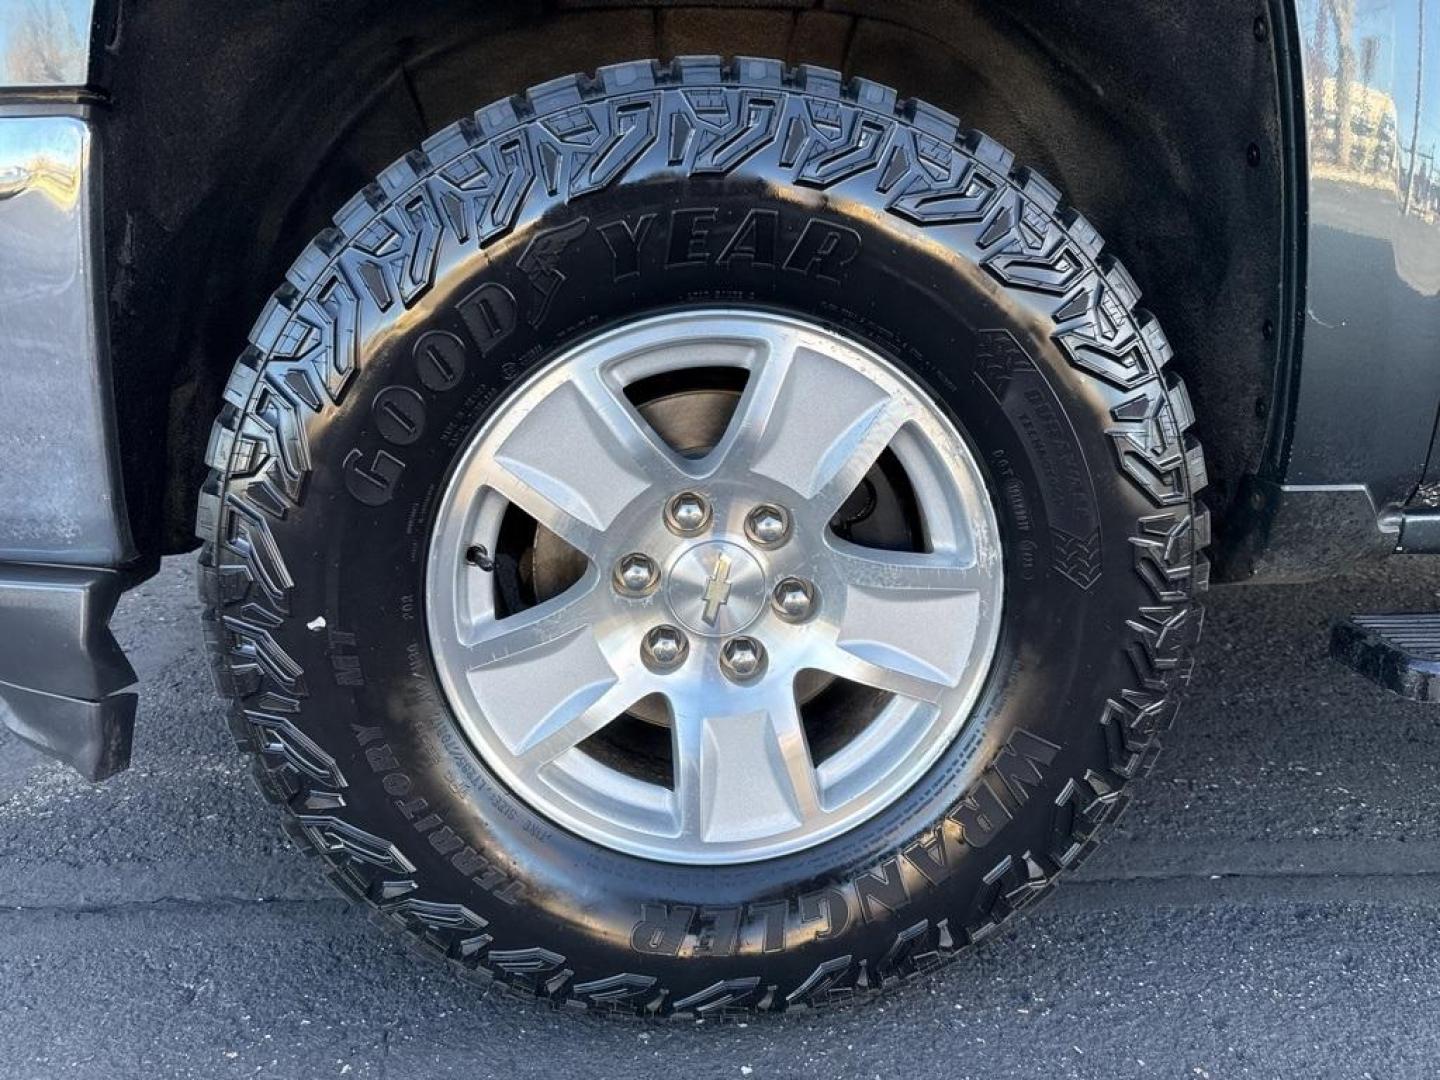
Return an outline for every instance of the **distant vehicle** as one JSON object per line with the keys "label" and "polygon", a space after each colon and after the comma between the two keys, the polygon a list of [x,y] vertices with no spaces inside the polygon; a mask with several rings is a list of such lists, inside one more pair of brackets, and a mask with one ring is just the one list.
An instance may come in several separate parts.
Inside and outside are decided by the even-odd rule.
{"label": "distant vehicle", "polygon": [[[172,0],[0,0],[0,690],[13,731],[97,781],[127,767],[137,703],[133,670],[107,626],[120,593],[196,546],[205,640],[234,734],[293,837],[344,891],[453,968],[569,1009],[690,1018],[818,1008],[872,995],[989,937],[1087,855],[1152,763],[1188,680],[1207,582],[1308,582],[1390,554],[1440,552],[1440,186],[1435,185],[1437,4],[1400,0],[1182,4],[959,0],[930,3],[347,3],[229,4]],[[1440,697],[1440,614],[1340,618],[1335,655],[1411,698]]]}

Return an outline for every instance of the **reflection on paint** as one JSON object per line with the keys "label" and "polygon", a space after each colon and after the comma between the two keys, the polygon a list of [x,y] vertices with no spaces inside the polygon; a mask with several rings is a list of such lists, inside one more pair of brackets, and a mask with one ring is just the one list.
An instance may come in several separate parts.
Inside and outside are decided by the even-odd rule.
{"label": "reflection on paint", "polygon": [[1307,183],[1305,319],[1285,484],[1332,487],[1363,484],[1376,509],[1402,507],[1421,483],[1440,398],[1440,181],[1435,160],[1440,127],[1440,0],[1296,0],[1296,36],[1303,67]]}
{"label": "reflection on paint", "polygon": [[79,123],[46,123],[33,118],[0,118],[0,202],[31,194],[44,198],[57,209],[68,212],[74,207],[79,193],[84,151],[84,135]]}
{"label": "reflection on paint", "polygon": [[1307,137],[1309,142],[1312,181],[1330,181],[1389,195],[1403,214],[1435,223],[1440,213],[1440,177],[1437,173],[1436,146],[1440,131],[1435,105],[1439,93],[1434,61],[1426,71],[1425,50],[1437,44],[1426,0],[1359,3],[1355,0],[1314,0],[1304,6],[1301,25],[1308,97]]}
{"label": "reflection on paint", "polygon": [[83,86],[87,80],[89,33],[92,16],[92,0],[0,0],[0,86],[17,88],[30,87]]}
{"label": "reflection on paint", "polygon": [[[92,156],[96,151],[86,122],[73,116],[0,116],[0,369],[4,372],[0,406],[0,490],[0,552],[13,561],[38,560],[96,566],[118,565],[133,552],[112,481],[117,469],[110,439],[110,389],[104,359],[104,321],[96,300],[102,271],[93,256],[97,217],[90,184]],[[61,453],[68,468],[55,468]]]}

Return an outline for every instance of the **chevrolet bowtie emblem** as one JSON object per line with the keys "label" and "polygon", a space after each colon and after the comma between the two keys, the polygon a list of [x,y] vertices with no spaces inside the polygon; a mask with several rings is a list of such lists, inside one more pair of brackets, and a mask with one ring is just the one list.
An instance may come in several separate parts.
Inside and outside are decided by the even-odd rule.
{"label": "chevrolet bowtie emblem", "polygon": [[729,599],[732,588],[729,578],[731,567],[731,558],[726,554],[720,553],[717,557],[711,573],[706,582],[702,596],[705,604],[702,617],[705,623],[712,626],[716,623],[720,610]]}

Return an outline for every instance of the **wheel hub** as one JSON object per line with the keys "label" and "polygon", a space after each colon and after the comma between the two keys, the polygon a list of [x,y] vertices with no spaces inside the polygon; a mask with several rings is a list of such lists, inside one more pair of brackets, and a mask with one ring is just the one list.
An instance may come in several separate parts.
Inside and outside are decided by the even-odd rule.
{"label": "wheel hub", "polygon": [[[465,447],[438,511],[427,571],[427,618],[436,666],[459,724],[480,758],[535,810],[597,843],[636,855],[682,863],[740,863],[802,850],[864,822],[914,785],[966,724],[994,654],[1002,593],[999,529],[978,467],[965,442],[928,396],[884,359],[837,333],[793,318],[747,311],[698,311],[644,319],[569,349],[511,393]],[[886,550],[852,542],[841,531],[876,505],[896,503],[880,465],[883,454],[901,474],[924,541],[917,550]],[[515,513],[532,520],[532,545],[514,561],[531,573],[534,603],[513,604],[503,583],[462,557],[478,544],[494,552]],[[628,395],[648,380],[697,378],[719,369],[741,377],[743,389],[668,393],[663,409],[639,404]],[[668,733],[668,761],[629,761],[641,753],[623,736],[626,717],[649,719]],[[866,702],[868,713],[837,705],[837,687]]]}
{"label": "wheel hub", "polygon": [[694,545],[683,550],[670,566],[667,576],[666,596],[677,621],[692,633],[705,637],[722,637],[738,633],[752,624],[765,606],[768,592],[766,572],[759,561],[740,544],[723,539]]}

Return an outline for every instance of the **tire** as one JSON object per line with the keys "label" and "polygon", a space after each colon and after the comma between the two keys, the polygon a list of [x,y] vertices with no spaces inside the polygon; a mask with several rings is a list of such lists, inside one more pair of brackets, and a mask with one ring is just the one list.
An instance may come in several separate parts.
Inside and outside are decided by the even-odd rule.
{"label": "tire", "polygon": [[[547,83],[450,126],[384,171],[301,254],[259,319],[225,389],[198,511],[204,624],[219,692],[231,701],[230,726],[298,845],[318,855],[333,882],[418,946],[468,975],[557,1005],[608,1013],[698,1017],[836,1006],[938,967],[990,936],[1086,856],[1153,761],[1189,673],[1207,572],[1208,517],[1195,500],[1205,476],[1184,385],[1163,370],[1171,351],[1131,280],[1086,220],[993,140],[871,81],[764,60],[692,57],[665,64],[637,61]],[[964,730],[914,787],[863,824],[799,852],[724,867],[681,865],[621,854],[556,826],[506,789],[465,740],[437,678],[422,608],[428,529],[453,464],[477,423],[561,347],[636,316],[715,302],[797,314],[843,330],[911,374],[953,417],[983,464],[1004,544],[1004,618],[989,678]],[[443,343],[442,364],[416,342]]]}

